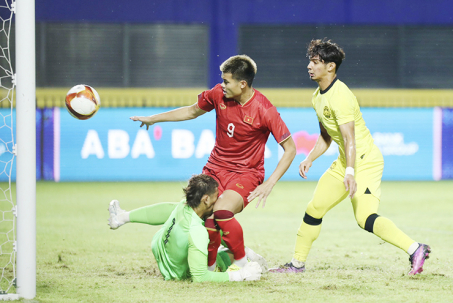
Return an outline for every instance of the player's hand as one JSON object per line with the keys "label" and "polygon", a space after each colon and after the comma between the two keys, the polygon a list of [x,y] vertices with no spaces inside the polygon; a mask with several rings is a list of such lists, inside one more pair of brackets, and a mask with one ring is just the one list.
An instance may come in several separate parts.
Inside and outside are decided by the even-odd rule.
{"label": "player's hand", "polygon": [[239,268],[236,264],[231,265],[227,271],[229,275],[229,281],[235,282],[244,281],[255,281],[260,279],[262,272],[260,265],[256,262],[248,262],[243,268]]}
{"label": "player's hand", "polygon": [[352,200],[353,197],[357,190],[357,184],[353,175],[347,174],[344,179],[344,183],[346,191],[349,191],[349,195]]}
{"label": "player's hand", "polygon": [[134,121],[138,121],[142,122],[140,126],[141,127],[145,125],[146,125],[146,129],[149,130],[149,126],[153,125],[154,123],[153,121],[152,123],[151,117],[141,116],[133,116],[129,118]]}
{"label": "player's hand", "polygon": [[307,179],[306,173],[307,173],[312,165],[312,161],[306,159],[302,161],[299,166],[299,173],[302,178]]}
{"label": "player's hand", "polygon": [[255,188],[250,194],[247,198],[250,203],[253,200],[258,197],[259,199],[256,205],[256,208],[258,208],[262,200],[263,203],[262,206],[264,209],[266,201],[266,200],[272,190],[274,185],[267,181]]}
{"label": "player's hand", "polygon": [[261,266],[256,262],[249,262],[240,270],[243,281],[255,281],[260,279],[262,273]]}

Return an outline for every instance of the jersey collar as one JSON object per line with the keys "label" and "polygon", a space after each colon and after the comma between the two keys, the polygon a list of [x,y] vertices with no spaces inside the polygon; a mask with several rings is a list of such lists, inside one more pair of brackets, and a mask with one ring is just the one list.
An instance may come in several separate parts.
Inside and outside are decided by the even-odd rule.
{"label": "jersey collar", "polygon": [[243,107],[250,103],[254,98],[256,94],[256,90],[254,89],[253,88],[253,93],[251,97],[243,104],[241,104],[237,101],[235,99],[235,102],[239,104],[239,105]]}
{"label": "jersey collar", "polygon": [[334,84],[338,79],[336,76],[335,78],[328,87],[324,90],[320,90],[320,93],[323,94],[327,93],[329,90]]}
{"label": "jersey collar", "polygon": [[203,219],[199,217],[199,216],[192,207],[190,207],[187,203],[186,201],[185,206],[185,208],[186,206],[188,210],[193,216],[194,218],[195,216],[195,220],[201,224],[203,223]]}

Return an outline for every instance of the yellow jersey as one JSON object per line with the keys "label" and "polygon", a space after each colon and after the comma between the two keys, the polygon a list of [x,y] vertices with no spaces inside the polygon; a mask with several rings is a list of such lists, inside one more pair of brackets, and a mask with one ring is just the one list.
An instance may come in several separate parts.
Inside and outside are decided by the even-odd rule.
{"label": "yellow jersey", "polygon": [[343,138],[339,126],[354,121],[355,123],[356,159],[356,163],[359,158],[363,159],[372,149],[374,142],[369,130],[366,126],[361,114],[359,105],[355,96],[345,84],[336,78],[325,91],[321,91],[319,87],[313,94],[312,103],[317,115],[319,121],[324,127],[333,140],[338,144],[340,154],[339,158],[343,165],[346,166],[346,159]]}

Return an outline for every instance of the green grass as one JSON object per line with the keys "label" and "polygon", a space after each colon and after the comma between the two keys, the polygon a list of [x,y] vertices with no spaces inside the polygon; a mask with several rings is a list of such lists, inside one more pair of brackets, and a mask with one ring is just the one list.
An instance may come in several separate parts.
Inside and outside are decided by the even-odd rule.
{"label": "green grass", "polygon": [[[389,218],[416,241],[430,244],[433,252],[422,274],[415,277],[406,276],[410,266],[407,254],[358,227],[355,221],[349,200],[344,201],[325,215],[321,235],[315,243],[307,261],[308,271],[303,274],[265,274],[259,282],[229,283],[200,283],[163,281],[150,249],[150,242],[158,227],[130,223],[113,232],[107,227],[108,203],[113,199],[119,199],[122,207],[128,210],[157,202],[178,201],[182,198],[182,187],[185,183],[54,183],[40,182],[37,186],[37,302],[296,302],[451,302],[453,298],[453,181],[438,182],[383,182],[380,214]],[[254,201],[237,218],[243,226],[246,244],[266,258],[272,267],[291,260],[297,230],[316,182],[278,182],[264,208],[255,209]]]}

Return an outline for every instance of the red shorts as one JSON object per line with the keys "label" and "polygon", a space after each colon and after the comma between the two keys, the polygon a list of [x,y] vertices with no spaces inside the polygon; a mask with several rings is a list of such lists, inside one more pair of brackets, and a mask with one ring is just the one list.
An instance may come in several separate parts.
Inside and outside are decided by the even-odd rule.
{"label": "red shorts", "polygon": [[244,173],[233,172],[225,170],[216,170],[205,167],[203,169],[202,173],[210,176],[215,179],[218,183],[219,196],[226,190],[232,190],[240,194],[243,198],[244,208],[250,203],[247,198],[252,191],[259,185],[263,182],[264,177],[260,174],[256,172]]}

